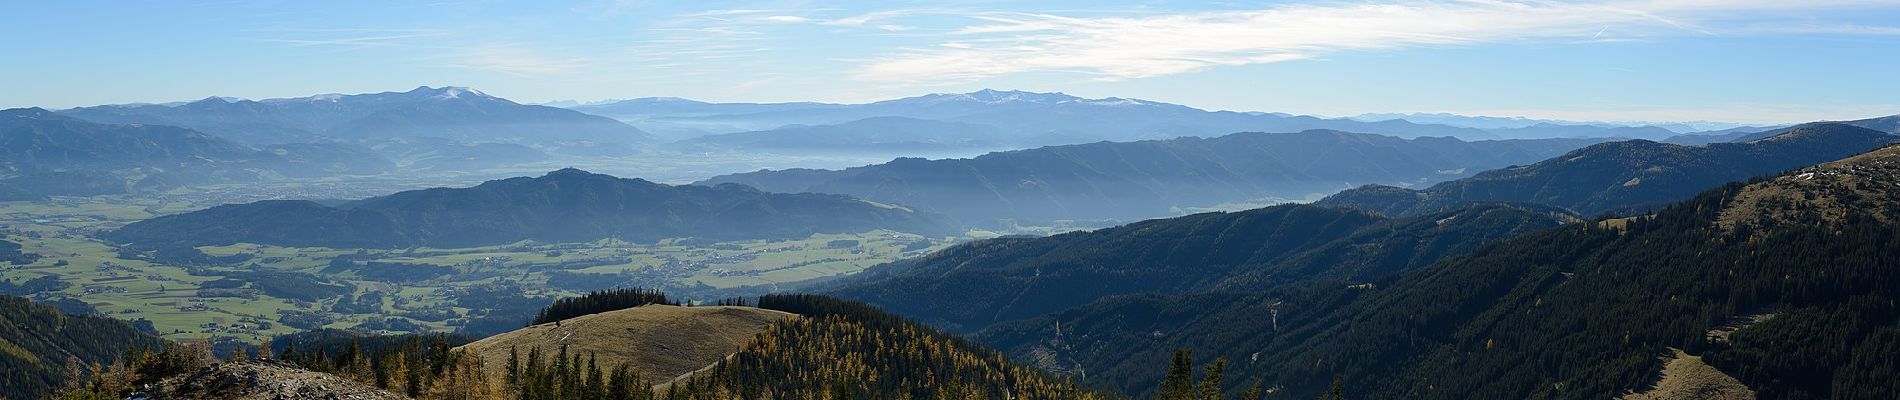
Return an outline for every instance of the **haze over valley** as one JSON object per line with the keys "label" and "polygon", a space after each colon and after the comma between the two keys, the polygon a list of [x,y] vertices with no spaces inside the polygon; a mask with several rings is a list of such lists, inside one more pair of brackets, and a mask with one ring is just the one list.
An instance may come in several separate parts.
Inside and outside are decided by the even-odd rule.
{"label": "haze over valley", "polygon": [[22,4],[0,18],[18,62],[0,66],[0,370],[0,399],[1215,399],[1893,399],[1900,385],[1900,111],[1891,2],[1424,1],[1203,4],[1133,2],[732,4],[630,2]]}

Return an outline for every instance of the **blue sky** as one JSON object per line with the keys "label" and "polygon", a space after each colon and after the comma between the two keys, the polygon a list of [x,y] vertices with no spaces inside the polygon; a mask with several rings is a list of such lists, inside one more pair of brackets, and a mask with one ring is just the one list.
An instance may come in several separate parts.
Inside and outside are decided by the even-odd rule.
{"label": "blue sky", "polygon": [[862,101],[986,88],[1058,91],[1089,97],[1134,97],[1215,109],[1344,115],[1372,112],[1438,112],[1606,120],[1719,120],[1760,123],[1853,118],[1900,113],[1900,1],[1622,0],[1563,2],[1482,0],[1447,1],[1174,2],[1170,1],[877,1],[871,2],[743,1],[246,1],[12,1],[0,15],[0,52],[0,107],[42,106],[56,108],[109,103],[177,101],[219,95],[258,98],[401,90],[421,85],[468,86],[522,102],[672,96],[718,101]]}

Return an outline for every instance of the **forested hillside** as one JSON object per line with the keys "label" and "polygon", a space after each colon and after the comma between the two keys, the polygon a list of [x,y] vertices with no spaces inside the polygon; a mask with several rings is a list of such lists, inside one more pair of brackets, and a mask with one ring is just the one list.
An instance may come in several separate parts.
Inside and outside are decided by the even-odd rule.
{"label": "forested hillside", "polygon": [[839,282],[828,293],[859,300],[957,332],[971,332],[997,322],[1028,318],[1084,304],[1105,296],[1135,293],[1187,293],[1220,286],[1255,287],[1277,282],[1325,278],[1343,280],[1369,279],[1407,270],[1484,243],[1551,226],[1571,217],[1551,210],[1490,204],[1437,215],[1391,220],[1359,211],[1306,205],[1285,205],[1232,213],[1209,213],[1140,222],[1114,228],[1037,238],[1010,238],[981,241],[947,249],[917,260],[899,261]]}
{"label": "forested hillside", "polygon": [[942,217],[893,205],[874,203],[839,195],[766,193],[744,186],[673,186],[591,173],[569,168],[542,175],[491,181],[469,188],[442,188],[410,191],[356,201],[333,207],[306,201],[270,201],[224,206],[136,222],[104,236],[112,240],[147,248],[253,243],[292,246],[388,248],[415,246],[456,247],[503,244],[526,240],[549,242],[589,241],[612,238],[643,242],[686,237],[714,240],[807,237],[814,233],[856,233],[882,229],[930,235],[957,233]]}
{"label": "forested hillside", "polygon": [[804,317],[775,325],[742,350],[711,370],[671,384],[668,398],[872,398],[1098,399],[1108,397],[1015,363],[1002,354],[957,337],[859,303],[808,295],[769,295],[758,299],[758,307],[795,313]]}
{"label": "forested hillside", "polygon": [[24,253],[20,244],[5,240],[0,240],[0,262],[7,262],[16,265],[22,265],[29,264],[39,259],[38,255],[30,253]]}
{"label": "forested hillside", "polygon": [[1213,138],[1190,138],[1118,143],[1105,142],[993,153],[973,158],[930,160],[903,157],[888,163],[838,170],[795,169],[728,175],[709,179],[702,184],[741,183],[772,192],[810,192],[844,194],[869,200],[901,204],[925,211],[945,214],[971,225],[1046,224],[1056,220],[1127,221],[1178,215],[1189,209],[1240,203],[1316,197],[1362,184],[1422,185],[1461,177],[1483,170],[1537,161],[1602,140],[1572,139],[1473,141],[1430,137],[1411,139],[1334,131],[1307,131],[1298,133],[1239,133]]}
{"label": "forested hillside", "polygon": [[1136,383],[1160,378],[1139,367],[1166,360],[1175,348],[1189,347],[1234,361],[1229,372],[1258,377],[1296,399],[1328,391],[1335,377],[1344,380],[1347,398],[1555,398],[1598,399],[1647,390],[1677,349],[1694,356],[1765,398],[1885,398],[1895,391],[1900,367],[1892,356],[1900,328],[1895,281],[1900,279],[1900,184],[1900,146],[1751,183],[1724,186],[1650,216],[1572,224],[1500,242],[1370,286],[1320,283],[1281,286],[1248,294],[1213,292],[1182,297],[1115,297],[1041,319],[997,327],[980,337],[1019,358],[1074,362],[1070,368],[1089,372],[1085,382],[1141,391]]}
{"label": "forested hillside", "polygon": [[1594,145],[1538,163],[1489,171],[1467,178],[1437,184],[1421,191],[1374,185],[1341,192],[1320,200],[1317,204],[1353,207],[1394,215],[1407,215],[1436,211],[1470,202],[1501,201],[1534,203],[1566,208],[1588,216],[1606,212],[1643,212],[1689,198],[1702,191],[1730,182],[1830,161],[1871,150],[1900,138],[1888,133],[1846,124],[1816,123],[1777,131],[1776,136],[1740,143],[1714,143],[1702,146],[1686,146],[1645,141],[1612,142]]}
{"label": "forested hillside", "polygon": [[160,340],[142,333],[126,322],[101,316],[80,316],[64,315],[50,305],[37,304],[28,299],[9,296],[0,296],[0,370],[7,371],[0,375],[0,398],[33,398],[48,394],[67,383],[70,373],[90,374],[92,366],[99,364],[112,365],[131,346],[157,346]]}

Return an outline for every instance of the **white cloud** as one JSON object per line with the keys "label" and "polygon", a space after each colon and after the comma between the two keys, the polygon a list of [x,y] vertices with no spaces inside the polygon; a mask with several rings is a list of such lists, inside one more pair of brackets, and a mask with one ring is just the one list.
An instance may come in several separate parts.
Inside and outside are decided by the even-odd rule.
{"label": "white cloud", "polygon": [[798,16],[778,15],[761,17],[758,19],[765,21],[781,23],[806,23],[814,21],[810,18]]}
{"label": "white cloud", "polygon": [[[1449,0],[1441,1],[1404,1],[1363,4],[1287,5],[1258,10],[1083,18],[1041,13],[990,13],[969,15],[980,23],[953,31],[943,45],[904,49],[862,66],[857,76],[865,80],[919,84],[955,83],[1025,72],[1065,72],[1083,74],[1102,80],[1119,80],[1187,73],[1215,67],[1282,62],[1317,57],[1332,52],[1559,39],[1602,43],[1669,34],[1719,34],[1703,24],[1741,16],[1761,18],[1816,8],[1867,5],[1893,5],[1892,1],[1673,0],[1572,2],[1482,0]],[[1885,33],[1884,28],[1861,30]]]}

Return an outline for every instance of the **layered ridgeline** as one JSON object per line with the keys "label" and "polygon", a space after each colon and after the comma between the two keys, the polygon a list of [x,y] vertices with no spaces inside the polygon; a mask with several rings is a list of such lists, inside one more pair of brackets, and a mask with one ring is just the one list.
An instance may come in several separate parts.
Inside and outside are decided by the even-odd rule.
{"label": "layered ridgeline", "polygon": [[109,105],[63,110],[63,114],[98,122],[173,125],[195,129],[250,144],[269,144],[310,142],[325,138],[351,141],[368,140],[436,138],[472,143],[497,142],[541,145],[551,149],[585,152],[628,150],[630,146],[653,142],[654,138],[639,129],[611,119],[553,107],[523,105],[471,89],[455,87],[419,87],[411,91],[347,95],[330,94],[299,98],[234,101],[216,97],[188,103],[164,105]]}
{"label": "layered ridgeline", "polygon": [[1422,190],[1376,185],[1348,190],[1320,200],[1318,204],[1353,207],[1394,215],[1408,215],[1445,209],[1462,203],[1498,201],[1537,203],[1566,208],[1586,215],[1647,210],[1685,199],[1724,183],[1830,161],[1876,148],[1900,138],[1889,133],[1845,124],[1815,123],[1787,129],[1774,136],[1741,143],[1715,143],[1703,146],[1686,146],[1638,140],[1598,144],[1533,164],[1483,172],[1468,178],[1440,183]]}
{"label": "layered ridgeline", "polygon": [[148,249],[248,243],[303,247],[392,248],[415,246],[460,247],[514,243],[519,241],[574,242],[613,238],[640,241],[690,237],[711,240],[729,240],[806,237],[814,233],[852,233],[883,229],[930,235],[954,234],[954,229],[941,217],[896,206],[836,195],[768,193],[740,185],[702,186],[674,186],[591,173],[569,168],[542,175],[491,181],[470,188],[443,188],[409,191],[329,206],[309,201],[269,201],[221,206],[137,222],[103,235],[110,240]]}
{"label": "layered ridgeline", "polygon": [[111,364],[132,345],[155,346],[161,340],[144,334],[126,322],[100,316],[64,315],[52,306],[37,304],[25,298],[0,295],[0,340],[0,369],[7,372],[0,375],[0,398],[22,399],[35,398],[51,393],[67,383],[69,366],[83,372],[94,364]]}
{"label": "layered ridgeline", "polygon": [[713,177],[702,184],[739,183],[774,192],[810,192],[843,194],[875,201],[895,203],[952,216],[967,224],[982,226],[1007,225],[1006,219],[1025,224],[1044,224],[1058,220],[1134,220],[1182,214],[1184,210],[1241,202],[1258,202],[1315,197],[1365,183],[1419,185],[1460,177],[1476,171],[1544,159],[1598,141],[1594,139],[1517,140],[1468,142],[1449,138],[1401,139],[1387,136],[1329,131],[1311,131],[1296,133],[1240,133],[1214,138],[1189,138],[1121,143],[1108,142],[993,153],[973,158],[932,160],[901,158],[888,163],[838,170],[790,169]]}
{"label": "layered ridgeline", "polygon": [[0,110],[0,199],[28,200],[47,195],[100,195],[194,183],[246,181],[285,176],[320,176],[340,174],[374,174],[388,171],[394,165],[365,148],[338,144],[301,144],[253,148],[190,129],[159,125],[93,123],[37,108]]}
{"label": "layered ridgeline", "polygon": [[1084,382],[1137,391],[1160,376],[1135,365],[1165,361],[1177,347],[1194,347],[1202,357],[1226,357],[1230,374],[1259,377],[1295,399],[1328,391],[1337,377],[1349,398],[1519,398],[1602,399],[1630,393],[1745,393],[1747,398],[1887,398],[1900,388],[1900,310],[1893,301],[1900,296],[1900,219],[1900,145],[1750,183],[1723,186],[1649,216],[1572,224],[1515,237],[1372,285],[1331,284],[1285,285],[1247,293],[1211,292],[1178,297],[1144,296],[1111,298],[1039,319],[992,328],[978,338],[1018,357],[1087,372]]}
{"label": "layered ridgeline", "polygon": [[792,125],[769,130],[710,135],[679,141],[676,147],[694,150],[722,149],[779,152],[861,153],[868,152],[937,152],[961,150],[1000,150],[1018,147],[1010,136],[1001,129],[987,125],[897,117],[875,117],[832,125]]}
{"label": "layered ridgeline", "polygon": [[829,286],[832,295],[859,300],[956,332],[973,332],[998,322],[1029,318],[1085,304],[1106,296],[1137,293],[1189,293],[1218,287],[1248,289],[1315,280],[1361,282],[1406,271],[1451,254],[1461,253],[1479,244],[1557,225],[1571,216],[1551,210],[1502,205],[1483,205],[1440,214],[1402,219],[1388,219],[1361,211],[1305,205],[1285,205],[1240,212],[1199,214],[1140,222],[1118,227],[1039,238],[1006,238],[981,241],[950,248],[922,258],[882,265]]}
{"label": "layered ridgeline", "polygon": [[[915,133],[929,132],[933,145],[952,145],[968,142],[987,142],[1011,148],[1110,141],[1127,141],[1194,136],[1210,136],[1249,131],[1291,132],[1318,129],[1381,133],[1400,137],[1449,136],[1469,140],[1511,138],[1616,137],[1660,139],[1676,133],[1660,127],[1601,126],[1597,124],[1555,121],[1503,124],[1471,124],[1457,119],[1419,120],[1417,115],[1394,115],[1371,118],[1323,118],[1275,113],[1212,111],[1155,101],[1125,98],[1085,98],[1059,93],[985,90],[967,93],[942,93],[861,104],[791,103],[711,103],[675,98],[641,98],[610,103],[573,106],[576,110],[620,119],[674,140],[709,139],[695,143],[709,147],[734,146],[777,151],[838,151],[815,145],[836,145],[862,152],[917,142]],[[793,142],[756,140],[773,133],[800,135],[807,141]],[[861,128],[867,124],[885,132],[867,136]]]}
{"label": "layered ridgeline", "polygon": [[[1834,121],[1828,123],[1834,123],[1853,126],[1890,133],[1900,134],[1900,115],[1892,115],[1858,120]],[[1800,126],[1767,130],[1763,130],[1740,136],[1730,140],[1736,142],[1746,142],[1769,138],[1790,132]]]}

